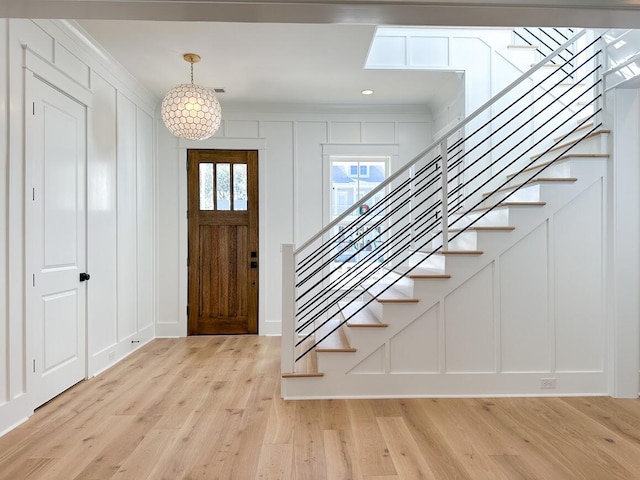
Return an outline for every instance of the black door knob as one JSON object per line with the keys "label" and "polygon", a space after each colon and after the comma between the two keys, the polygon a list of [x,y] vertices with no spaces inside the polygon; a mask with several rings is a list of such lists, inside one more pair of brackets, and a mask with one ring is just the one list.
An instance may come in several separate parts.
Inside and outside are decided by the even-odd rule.
{"label": "black door knob", "polygon": [[90,280],[90,275],[87,273],[83,273],[85,272],[81,273],[80,272],[79,278],[80,282],[82,282]]}

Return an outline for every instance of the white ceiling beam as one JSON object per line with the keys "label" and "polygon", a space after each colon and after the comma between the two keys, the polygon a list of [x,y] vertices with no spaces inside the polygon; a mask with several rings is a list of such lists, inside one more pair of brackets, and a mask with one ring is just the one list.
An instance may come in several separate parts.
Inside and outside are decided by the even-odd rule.
{"label": "white ceiling beam", "polygon": [[415,1],[409,0],[348,0],[278,0],[227,1],[205,0],[1,0],[0,5],[0,18],[39,18],[160,20],[239,22],[318,23],[454,26],[563,26],[640,28],[640,0],[536,0],[518,2],[511,0],[470,0],[455,2],[448,0]]}

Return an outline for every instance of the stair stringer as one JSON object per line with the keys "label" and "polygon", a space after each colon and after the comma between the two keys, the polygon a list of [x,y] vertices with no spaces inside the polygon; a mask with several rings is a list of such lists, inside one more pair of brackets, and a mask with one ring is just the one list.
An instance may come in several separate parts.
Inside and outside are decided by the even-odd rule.
{"label": "stair stringer", "polygon": [[[365,329],[345,327],[355,352],[333,353],[318,353],[318,368],[325,376],[313,378],[283,379],[283,394],[285,398],[420,397],[454,396],[571,394],[590,393],[583,390],[585,382],[591,385],[590,392],[604,391],[604,373],[598,372],[583,375],[584,379],[576,385],[566,374],[554,373],[560,385],[566,385],[565,390],[540,391],[541,373],[446,373],[441,361],[438,371],[433,373],[391,373],[389,366],[390,342],[422,316],[432,309],[441,307],[448,296],[496,261],[498,257],[550,219],[564,207],[596,183],[605,182],[607,160],[600,158],[579,158],[569,160],[580,172],[575,183],[550,185],[542,191],[544,206],[509,208],[509,223],[517,228],[509,232],[476,232],[480,240],[479,247],[484,253],[476,256],[446,255],[445,271],[452,276],[447,279],[411,279],[404,277],[396,285],[406,294],[419,299],[417,304],[383,304],[382,322],[389,324],[388,328]],[[384,351],[384,370],[379,372],[353,373],[354,369],[380,348]],[[567,382],[562,382],[563,375],[567,376]]]}

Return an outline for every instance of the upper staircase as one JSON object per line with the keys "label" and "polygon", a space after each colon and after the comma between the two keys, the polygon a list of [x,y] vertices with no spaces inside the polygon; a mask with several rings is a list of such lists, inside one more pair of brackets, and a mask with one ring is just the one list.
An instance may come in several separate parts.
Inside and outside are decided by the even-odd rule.
{"label": "upper staircase", "polygon": [[[282,393],[285,398],[481,395],[509,393],[533,394],[551,384],[540,376],[564,377],[535,351],[526,352],[527,338],[549,340],[549,322],[536,325],[532,315],[545,309],[527,303],[513,288],[534,290],[533,298],[541,298],[540,279],[553,283],[548,271],[535,266],[542,257],[554,268],[554,257],[565,248],[566,241],[557,239],[559,219],[577,212],[586,232],[600,225],[602,213],[592,207],[604,197],[609,131],[602,125],[603,57],[604,40],[593,32],[581,31],[560,45],[511,85],[457,125],[302,246],[283,245],[283,282]],[[590,382],[595,391],[601,388],[602,376],[586,372],[578,386],[567,383],[566,394],[582,389]],[[531,267],[530,280],[525,269]]]}

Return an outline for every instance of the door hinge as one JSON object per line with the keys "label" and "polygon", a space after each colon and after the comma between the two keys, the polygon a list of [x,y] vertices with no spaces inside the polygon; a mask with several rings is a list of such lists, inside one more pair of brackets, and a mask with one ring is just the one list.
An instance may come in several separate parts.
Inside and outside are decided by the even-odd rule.
{"label": "door hinge", "polygon": [[186,217],[188,220],[189,216],[189,212],[187,209],[186,213]]}
{"label": "door hinge", "polygon": [[35,274],[32,274],[32,286],[35,287]]}
{"label": "door hinge", "polygon": [[188,255],[187,260],[187,267],[191,266],[190,265],[190,258]]}
{"label": "door hinge", "polygon": [[186,170],[188,173],[189,169],[189,159],[187,159],[186,162]]}
{"label": "door hinge", "polygon": [[33,187],[32,190],[32,201],[35,201],[35,187]]}
{"label": "door hinge", "polygon": [[37,360],[33,359],[33,373],[37,372],[36,371],[36,361]]}
{"label": "door hinge", "polygon": [[190,310],[188,305],[187,304],[186,311],[188,317],[189,315]]}
{"label": "door hinge", "polygon": [[36,116],[35,115],[36,113],[35,110],[35,102],[32,102],[32,115]]}

